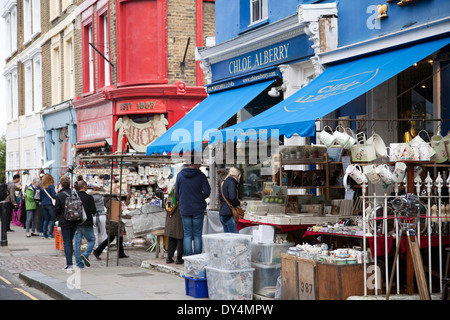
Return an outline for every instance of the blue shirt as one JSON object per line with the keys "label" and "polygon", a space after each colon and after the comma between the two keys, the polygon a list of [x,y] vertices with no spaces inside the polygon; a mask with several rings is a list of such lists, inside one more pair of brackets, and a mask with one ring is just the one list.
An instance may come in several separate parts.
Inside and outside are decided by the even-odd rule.
{"label": "blue shirt", "polygon": [[56,200],[56,195],[55,186],[53,185],[51,185],[44,189],[48,192],[46,193],[42,187],[41,188],[40,197],[41,195],[41,204],[44,205],[53,205],[52,201],[47,194],[47,193],[54,199]]}

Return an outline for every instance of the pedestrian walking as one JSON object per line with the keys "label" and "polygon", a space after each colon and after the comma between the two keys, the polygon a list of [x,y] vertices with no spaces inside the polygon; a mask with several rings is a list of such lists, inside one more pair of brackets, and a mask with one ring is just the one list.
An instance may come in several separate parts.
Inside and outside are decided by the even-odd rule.
{"label": "pedestrian walking", "polygon": [[[93,255],[95,256],[97,260],[101,260],[100,256],[104,249],[117,237],[118,246],[119,254],[119,258],[129,258],[125,253],[123,245],[123,237],[122,235],[125,229],[124,224],[121,220],[120,222],[109,219],[107,219],[106,226],[107,234],[109,235],[106,240],[105,240],[93,251]],[[105,206],[107,210],[107,215],[111,218],[111,201],[114,200],[118,201],[117,196],[113,195],[105,194],[104,198],[105,202]]]}
{"label": "pedestrian walking", "polygon": [[[94,198],[94,202],[96,207],[96,213],[93,220],[94,225],[94,229],[95,243],[94,248],[97,248],[101,243],[107,239],[106,224],[106,211],[104,205],[104,199],[105,189],[98,187],[93,187],[92,191],[88,193]],[[99,236],[100,233],[100,238]]]}
{"label": "pedestrian walking", "polygon": [[26,237],[31,237],[30,228],[32,233],[34,234],[36,230],[37,222],[37,204],[35,199],[35,195],[37,191],[40,182],[40,178],[34,178],[31,185],[26,189],[25,194],[26,221],[25,226],[26,224]]}
{"label": "pedestrian walking", "polygon": [[166,206],[166,212],[167,212],[165,224],[165,235],[168,236],[168,253],[166,261],[167,264],[174,263],[173,257],[176,249],[177,255],[176,264],[183,264],[183,258],[182,260],[183,250],[183,240],[184,238],[183,225],[179,209],[179,205],[174,189],[172,189],[169,194],[168,202]]}
{"label": "pedestrian walking", "polygon": [[184,253],[187,256],[194,254],[200,254],[202,251],[202,238],[203,222],[206,211],[206,199],[210,196],[211,188],[205,175],[200,169],[200,165],[196,164],[192,161],[188,168],[183,168],[177,176],[175,186],[175,191],[178,196],[179,200],[180,213],[182,218],[184,237],[183,243]]}
{"label": "pedestrian walking", "polygon": [[43,227],[42,225],[43,238],[47,239],[50,238],[54,238],[54,228],[56,217],[54,209],[54,205],[56,200],[56,195],[53,176],[49,174],[45,174],[42,178],[41,184],[41,188],[42,192],[40,192],[41,199],[42,211]]}
{"label": "pedestrian walking", "polygon": [[12,181],[8,182],[7,187],[8,192],[8,196],[6,199],[7,203],[6,204],[6,213],[7,217],[6,224],[6,229],[9,233],[15,231],[10,228],[10,225],[12,221],[13,214],[13,210],[18,210],[19,206],[16,200],[16,195],[15,193],[17,184],[20,182],[20,176],[19,174],[15,174]]}
{"label": "pedestrian walking", "polygon": [[66,260],[66,265],[62,270],[71,270],[73,267],[73,262],[72,258],[74,250],[73,241],[78,225],[81,221],[67,221],[64,216],[65,208],[66,198],[70,196],[72,192],[76,192],[70,189],[71,182],[70,177],[66,176],[62,176],[60,179],[61,189],[56,196],[55,213],[58,218],[59,226],[61,229],[61,233],[64,245],[64,252]]}
{"label": "pedestrian walking", "polygon": [[219,188],[219,197],[220,203],[219,218],[221,222],[223,227],[224,233],[238,233],[237,226],[236,222],[233,216],[230,206],[237,207],[242,206],[243,202],[239,200],[238,195],[238,184],[240,179],[241,173],[238,168],[232,167],[229,172],[225,179]]}
{"label": "pedestrian walking", "polygon": [[[92,196],[86,193],[87,189],[87,183],[83,180],[76,182],[76,188],[78,195],[82,202],[82,204],[86,214],[86,220],[78,225],[75,234],[74,238],[75,248],[74,247],[76,267],[82,268],[85,266],[90,267],[89,257],[92,252],[93,248],[95,244],[95,239],[93,225],[93,217],[96,213],[96,209],[94,199]],[[81,251],[81,245],[83,236],[87,241],[88,243],[86,248],[82,254]]]}

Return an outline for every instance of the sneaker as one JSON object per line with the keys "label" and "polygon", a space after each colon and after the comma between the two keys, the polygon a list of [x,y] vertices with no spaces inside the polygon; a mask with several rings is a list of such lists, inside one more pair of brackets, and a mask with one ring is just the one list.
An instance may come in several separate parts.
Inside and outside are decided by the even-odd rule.
{"label": "sneaker", "polygon": [[61,270],[66,271],[70,271],[74,269],[73,266],[74,265],[67,265]]}
{"label": "sneaker", "polygon": [[31,236],[30,233],[27,233],[26,236],[28,238],[32,237]]}
{"label": "sneaker", "polygon": [[88,258],[83,254],[81,254],[81,258],[86,266],[89,267],[90,267],[90,263]]}

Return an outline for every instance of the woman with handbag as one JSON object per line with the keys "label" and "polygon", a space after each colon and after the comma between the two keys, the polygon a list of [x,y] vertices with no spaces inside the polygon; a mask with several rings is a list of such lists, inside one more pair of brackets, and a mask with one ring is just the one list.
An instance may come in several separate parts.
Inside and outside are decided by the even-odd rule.
{"label": "woman with handbag", "polygon": [[43,229],[43,238],[47,239],[50,238],[54,238],[54,227],[56,218],[55,213],[54,207],[56,202],[56,194],[53,177],[49,174],[45,174],[42,178],[41,187],[42,192],[40,192],[41,198],[42,209]]}
{"label": "woman with handbag", "polygon": [[[239,214],[237,209],[244,203],[238,199],[238,184],[240,179],[241,173],[238,168],[232,167],[229,172],[225,179],[220,186],[219,195],[220,205],[219,217],[222,224],[225,233],[238,233],[237,226],[237,221],[239,218]],[[232,211],[236,211],[234,215]]]}

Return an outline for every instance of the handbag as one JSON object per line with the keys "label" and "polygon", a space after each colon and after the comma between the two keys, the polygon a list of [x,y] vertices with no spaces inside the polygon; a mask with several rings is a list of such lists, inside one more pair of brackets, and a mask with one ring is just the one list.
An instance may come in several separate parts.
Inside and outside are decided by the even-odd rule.
{"label": "handbag", "polygon": [[46,189],[43,189],[47,195],[51,200],[52,201],[52,205],[55,206],[56,202],[56,200],[52,198],[48,192],[47,193]]}
{"label": "handbag", "polygon": [[243,209],[240,207],[235,207],[231,206],[231,205],[225,197],[223,193],[223,181],[221,185],[221,190],[222,196],[232,212],[234,219],[237,224],[238,220],[243,218],[245,213]]}

